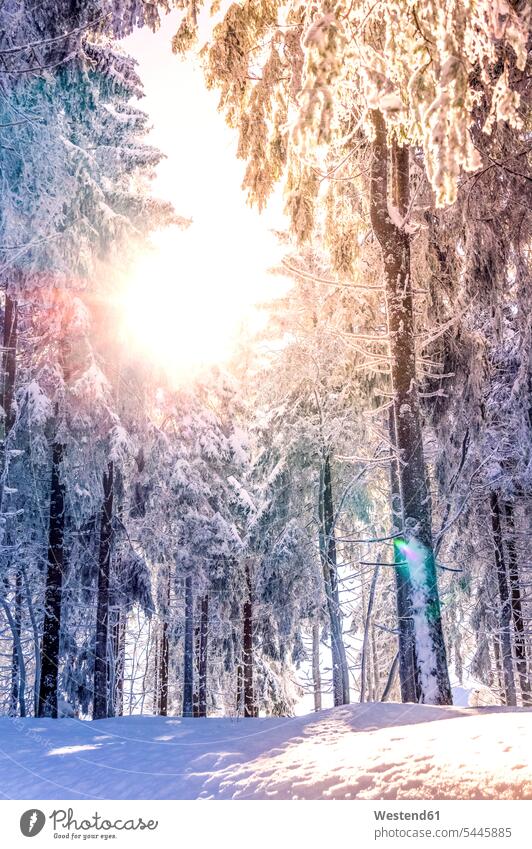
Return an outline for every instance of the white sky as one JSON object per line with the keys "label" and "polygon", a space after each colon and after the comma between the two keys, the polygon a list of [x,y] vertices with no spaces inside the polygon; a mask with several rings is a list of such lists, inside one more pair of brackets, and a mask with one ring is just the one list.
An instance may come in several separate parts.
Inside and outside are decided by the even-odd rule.
{"label": "white sky", "polygon": [[[149,140],[166,154],[167,158],[160,164],[153,191],[155,195],[170,200],[179,215],[194,219],[188,231],[173,230],[155,235],[155,251],[142,260],[131,279],[125,305],[125,316],[129,335],[157,361],[165,363],[173,374],[180,379],[206,364],[223,360],[231,355],[239,328],[260,321],[253,305],[275,295],[283,286],[282,279],[267,274],[267,269],[280,260],[281,252],[270,229],[285,227],[279,196],[262,215],[247,206],[241,186],[245,163],[236,159],[236,133],[228,128],[217,108],[218,92],[205,90],[201,68],[172,54],[171,39],[177,28],[179,14],[166,17],[160,32],[153,34],[145,28],[124,41],[124,48],[139,61],[138,72],[144,83],[146,96],[140,105],[149,114],[153,128]],[[146,298],[147,287],[156,297]]]}

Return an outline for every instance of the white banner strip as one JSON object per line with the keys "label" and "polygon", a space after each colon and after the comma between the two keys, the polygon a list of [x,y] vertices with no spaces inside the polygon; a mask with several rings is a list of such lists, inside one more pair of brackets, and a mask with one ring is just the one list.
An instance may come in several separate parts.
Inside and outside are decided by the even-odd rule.
{"label": "white banner strip", "polygon": [[391,849],[391,847],[469,849],[480,846],[497,849],[531,849],[532,801],[406,801],[380,802],[359,800],[331,802],[233,801],[204,803],[197,801],[46,801],[6,801],[0,803],[2,822],[2,845],[9,848],[23,846],[38,849],[69,843],[99,846],[103,843],[121,848],[136,847],[164,849],[192,843],[198,849],[272,849],[276,847],[302,849],[326,849],[330,847]]}

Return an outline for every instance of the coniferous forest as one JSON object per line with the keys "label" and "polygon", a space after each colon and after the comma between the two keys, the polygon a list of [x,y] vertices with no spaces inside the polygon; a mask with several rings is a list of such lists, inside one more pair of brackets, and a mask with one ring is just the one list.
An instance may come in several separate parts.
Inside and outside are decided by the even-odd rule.
{"label": "coniferous forest", "polygon": [[[327,796],[319,756],[302,750],[301,736],[338,748],[346,776],[364,756],[378,758],[363,734],[403,725],[408,704],[414,735],[443,721],[454,723],[459,760],[474,733],[517,751],[532,728],[532,11],[529,0],[316,0],[159,0],[1,0],[0,5],[0,744],[13,755],[28,738],[26,728],[45,727],[54,745],[81,729],[132,727],[147,745],[172,733],[228,751],[227,735],[251,735],[240,769],[262,757],[293,757],[303,776],[296,794],[278,762],[276,780],[248,767],[246,790],[228,777],[188,789],[157,778],[156,797],[268,797],[271,780],[278,798]],[[232,246],[200,237],[185,200],[160,196],[159,168],[180,159],[178,152],[157,146],[140,63],[129,48],[141,34],[149,45],[162,26],[169,61],[200,74],[216,127],[227,124],[243,207],[275,243],[267,269],[271,285],[255,297],[254,312],[222,357],[202,358],[211,327],[222,333],[232,307],[221,307],[242,250],[250,292],[257,273],[253,246],[227,211]],[[389,774],[392,798],[477,797],[532,798],[532,761],[511,778],[502,760],[497,782],[489,770],[438,784],[443,765],[428,774],[428,790]],[[191,109],[161,71],[158,91],[183,138],[191,140]],[[44,759],[33,778],[15,770],[10,798],[51,798]],[[344,775],[337,796],[377,798],[385,792],[376,774],[358,785]],[[165,352],[198,344],[184,366],[151,354],[147,339],[159,338]],[[97,793],[73,774],[80,763],[63,761],[62,792]],[[188,319],[186,309],[197,279],[204,280],[203,316]],[[206,201],[221,189],[197,171],[191,177]],[[123,315],[133,308],[138,319],[135,339],[123,332]],[[156,263],[160,234],[172,250],[166,266]],[[265,217],[272,204],[281,208],[282,224],[271,229]],[[109,798],[128,797],[107,772]],[[360,731],[358,744],[341,742],[346,728]],[[192,260],[180,250],[187,238],[196,238]],[[152,788],[129,786],[133,797],[148,798]],[[171,307],[160,297],[160,283],[173,291]],[[416,775],[404,754],[404,775]],[[223,143],[213,130],[212,150]]]}

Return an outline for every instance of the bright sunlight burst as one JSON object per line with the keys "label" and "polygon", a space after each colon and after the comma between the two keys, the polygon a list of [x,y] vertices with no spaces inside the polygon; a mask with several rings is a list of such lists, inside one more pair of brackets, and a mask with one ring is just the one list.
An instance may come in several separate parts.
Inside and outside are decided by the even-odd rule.
{"label": "bright sunlight burst", "polygon": [[[174,229],[158,233],[152,238],[153,248],[142,257],[131,274],[123,298],[124,334],[129,344],[164,368],[172,379],[182,383],[207,366],[226,361],[234,354],[240,335],[258,329],[263,318],[256,304],[272,299],[286,287],[286,280],[270,274],[268,270],[280,263],[282,252],[275,236],[269,229],[282,229],[286,223],[281,211],[281,198],[276,197],[262,216],[247,206],[241,185],[244,167],[235,157],[237,139],[216,109],[218,95],[205,89],[201,70],[189,63],[179,63],[167,47],[176,23],[168,19],[155,36],[148,31],[139,31],[127,40],[126,47],[136,56],[145,84],[146,97],[141,104],[150,114],[154,126],[149,140],[167,155],[158,167],[152,193],[172,201],[178,215],[193,219],[191,226],[185,231]],[[180,110],[168,109],[167,90],[160,85],[161,76],[180,96]]]}
{"label": "bright sunlight burst", "polygon": [[161,231],[152,240],[152,249],[139,259],[124,291],[122,312],[126,339],[142,353],[167,370],[172,379],[182,382],[209,365],[226,361],[234,353],[240,334],[258,330],[263,317],[256,307],[257,303],[275,295],[284,284],[279,278],[268,273],[268,268],[276,261],[278,251],[273,234],[258,238],[256,233],[248,232],[236,254],[226,232],[221,228],[217,236],[210,233],[208,250],[203,240],[203,227],[192,225],[188,231]]}

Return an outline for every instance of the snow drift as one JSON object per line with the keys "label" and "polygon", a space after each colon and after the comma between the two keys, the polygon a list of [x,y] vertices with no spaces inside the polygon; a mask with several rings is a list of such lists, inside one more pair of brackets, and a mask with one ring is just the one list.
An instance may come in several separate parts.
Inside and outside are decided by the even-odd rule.
{"label": "snow drift", "polygon": [[394,704],[350,705],[296,718],[225,719],[190,719],[136,716],[90,722],[75,720],[0,719],[0,786],[5,797],[16,799],[499,799],[532,799],[532,710],[495,708],[470,709]]}

